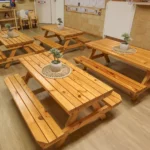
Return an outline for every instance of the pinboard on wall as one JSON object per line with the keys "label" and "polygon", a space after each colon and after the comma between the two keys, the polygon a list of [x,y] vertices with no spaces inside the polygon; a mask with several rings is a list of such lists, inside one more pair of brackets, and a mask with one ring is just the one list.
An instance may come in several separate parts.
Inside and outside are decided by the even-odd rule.
{"label": "pinboard on wall", "polygon": [[79,13],[89,14],[96,15],[101,15],[101,9],[104,8],[105,8],[105,0],[65,0],[66,10],[67,11]]}

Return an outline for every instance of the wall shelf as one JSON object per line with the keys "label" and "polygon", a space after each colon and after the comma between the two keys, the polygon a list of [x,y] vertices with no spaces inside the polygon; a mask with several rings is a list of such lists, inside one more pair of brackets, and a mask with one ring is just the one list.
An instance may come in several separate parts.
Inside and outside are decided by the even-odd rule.
{"label": "wall shelf", "polygon": [[135,2],[132,4],[139,5],[150,6],[150,2]]}
{"label": "wall shelf", "polygon": [[[15,18],[9,18],[5,19],[0,19],[0,22],[7,22],[15,20]],[[17,17],[16,19],[18,19]]]}

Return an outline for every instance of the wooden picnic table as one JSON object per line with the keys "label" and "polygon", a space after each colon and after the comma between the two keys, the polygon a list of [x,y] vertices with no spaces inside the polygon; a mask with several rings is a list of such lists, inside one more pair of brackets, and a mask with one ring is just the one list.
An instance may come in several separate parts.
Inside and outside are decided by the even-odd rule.
{"label": "wooden picnic table", "polygon": [[[150,51],[148,50],[143,49],[138,47],[133,46],[129,46],[137,51],[133,54],[120,54],[113,51],[113,47],[120,45],[120,42],[115,41],[110,39],[101,39],[103,40],[99,40],[87,43],[86,45],[90,48],[92,48],[92,52],[90,56],[91,59],[99,58],[101,57],[105,57],[106,61],[109,63],[110,61],[108,55],[110,55],[114,57],[115,58],[117,58],[125,63],[130,64],[128,65],[136,66],[136,67],[141,69],[145,71],[146,73],[144,78],[141,83],[141,84],[146,86],[148,89],[150,86]],[[96,54],[97,51],[101,52],[101,54]]]}
{"label": "wooden picnic table", "polygon": [[[84,46],[84,45],[83,41],[82,43],[79,36],[83,35],[84,32],[79,30],[70,28],[68,27],[64,27],[64,29],[60,30],[58,29],[56,25],[46,25],[41,27],[44,31],[45,29],[45,33],[44,37],[49,38],[53,37],[57,37],[61,43],[63,37],[65,41],[64,47],[64,51],[71,49],[80,47]],[[72,40],[76,42],[77,43],[73,44],[69,45]],[[51,35],[49,35],[49,32],[54,33]]]}
{"label": "wooden picnic table", "polygon": [[1,31],[0,34],[0,41],[6,48],[10,48],[18,46],[25,46],[23,45],[33,43],[34,40],[28,36],[22,33],[17,30],[13,31],[19,35],[19,36],[15,38],[7,38],[1,37],[6,34],[7,34],[7,31]]}
{"label": "wooden picnic table", "polygon": [[25,66],[28,71],[28,72],[25,79],[27,82],[29,78],[32,77],[38,81],[44,89],[50,93],[50,94],[54,99],[64,110],[70,116],[66,124],[66,125],[71,124],[75,121],[78,115],[81,111],[87,107],[94,105],[97,102],[103,99],[111,94],[113,90],[112,88],[108,86],[104,83],[96,79],[87,73],[76,67],[64,59],[61,59],[63,63],[67,64],[69,66],[73,69],[73,71],[68,77],[61,79],[52,79],[44,77],[41,72],[43,67],[51,62],[52,58],[53,57],[48,54],[50,53],[42,53],[40,54],[34,55],[20,59],[21,63]]}
{"label": "wooden picnic table", "polygon": [[[6,63],[5,68],[8,68],[10,66],[11,62],[18,60],[19,57],[20,59],[20,57],[29,55],[33,54],[38,51],[40,52],[45,50],[41,47],[35,44],[33,44],[34,40],[34,39],[22,33],[17,30],[15,30],[13,31],[19,35],[20,36],[13,38],[8,38],[2,37],[7,34],[7,31],[1,31],[0,34],[0,42],[2,46],[3,44],[6,48],[6,50],[4,51],[0,51],[0,64],[2,64]],[[23,53],[23,54],[17,56],[16,54],[18,49],[19,50],[23,48],[26,52],[26,54]],[[10,51],[9,57],[5,55],[6,51]]]}
{"label": "wooden picnic table", "polygon": [[[13,99],[22,115],[28,127],[38,144],[44,149],[48,148],[54,144],[58,147],[64,143],[68,135],[72,133],[86,125],[98,119],[102,119],[102,120],[106,118],[106,113],[111,110],[116,106],[121,103],[121,99],[120,95],[113,91],[113,89],[101,81],[75,66],[66,60],[61,58],[61,62],[71,67],[73,71],[70,75],[64,78],[56,79],[47,78],[42,74],[42,70],[44,66],[49,64],[52,60],[52,55],[47,52],[38,54],[28,56],[20,59],[21,63],[24,65],[28,72],[27,72],[26,76],[22,77],[18,74],[9,76],[5,78],[5,82],[13,97]],[[69,116],[63,128],[60,128],[60,126],[42,104],[36,95],[37,94],[42,92],[47,91],[50,95],[60,106]],[[35,90],[31,90],[27,83],[30,78],[33,78],[41,84],[41,88]],[[86,114],[83,116],[83,111],[88,108],[92,108],[90,114]],[[82,117],[81,118],[80,113],[82,113]]]}

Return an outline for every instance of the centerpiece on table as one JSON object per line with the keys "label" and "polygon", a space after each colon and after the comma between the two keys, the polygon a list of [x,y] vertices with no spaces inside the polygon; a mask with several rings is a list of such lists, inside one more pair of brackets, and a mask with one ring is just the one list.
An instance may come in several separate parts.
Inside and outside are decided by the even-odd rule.
{"label": "centerpiece on table", "polygon": [[56,48],[52,48],[51,50],[50,48],[50,56],[49,54],[50,59],[52,58],[51,55],[53,55],[53,60],[49,63],[51,64],[49,64],[44,67],[43,66],[42,73],[43,75],[48,78],[55,79],[60,78],[64,78],[70,75],[72,71],[71,67],[66,64],[62,63],[60,59],[61,57],[62,59],[63,54],[57,49]]}
{"label": "centerpiece on table", "polygon": [[129,42],[132,40],[129,34],[128,33],[124,33],[123,35],[122,33],[123,41],[120,45],[120,49],[123,50],[128,50],[129,48]]}
{"label": "centerpiece on table", "polygon": [[63,58],[63,55],[58,49],[54,48],[53,47],[50,51],[50,52],[53,56],[54,60],[52,61],[51,61],[50,65],[51,71],[56,72],[57,72],[61,71],[62,67],[62,62],[59,60],[62,56]]}
{"label": "centerpiece on table", "polygon": [[7,38],[12,38],[20,36],[16,33],[14,31],[11,26],[11,24],[5,24],[5,28],[7,29]]}
{"label": "centerpiece on table", "polygon": [[64,27],[63,22],[61,18],[59,18],[57,19],[58,23],[57,26],[59,30],[62,30]]}
{"label": "centerpiece on table", "polygon": [[128,33],[124,33],[123,35],[122,33],[123,41],[123,42],[119,44],[121,45],[115,46],[113,47],[113,51],[119,54],[132,54],[136,53],[136,49],[133,49],[133,48],[129,46],[129,42],[132,40],[129,34]]}

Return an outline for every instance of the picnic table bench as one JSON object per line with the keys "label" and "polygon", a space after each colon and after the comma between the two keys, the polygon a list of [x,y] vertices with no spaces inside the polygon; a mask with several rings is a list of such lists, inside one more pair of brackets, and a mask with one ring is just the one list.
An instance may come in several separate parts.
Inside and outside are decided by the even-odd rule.
{"label": "picnic table bench", "polygon": [[40,41],[40,44],[44,44],[52,48],[56,48],[60,50],[64,49],[63,48],[63,46],[51,40],[39,35],[40,36],[35,36],[34,39]]}
{"label": "picnic table bench", "polygon": [[[98,119],[106,119],[106,113],[110,111],[119,104],[121,103],[121,99],[120,95],[113,91],[113,89],[101,81],[95,78],[89,74],[75,66],[66,60],[61,58],[61,61],[71,67],[73,71],[69,76],[61,79],[51,79],[43,76],[41,73],[42,68],[49,63],[52,59],[51,55],[48,53],[41,53],[34,55],[25,57],[20,59],[21,63],[24,65],[28,72],[24,78],[23,78],[17,74],[6,77],[5,82],[12,95],[15,102],[30,130],[33,136],[39,145],[44,149],[49,147],[55,144],[57,147],[62,145],[65,141],[68,136],[69,135],[84,126]],[[68,118],[63,129],[61,129],[57,123],[52,117],[45,109],[37,98],[34,92],[30,90],[30,89],[27,83],[30,78],[33,78],[40,83],[42,87],[38,92],[46,91],[50,94],[54,101],[56,101],[61,108],[68,114]],[[79,114],[85,109],[90,107],[92,105],[93,111],[91,114],[87,115],[80,119],[78,119]]]}

